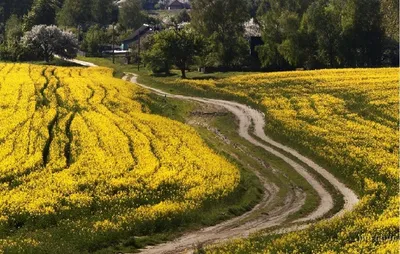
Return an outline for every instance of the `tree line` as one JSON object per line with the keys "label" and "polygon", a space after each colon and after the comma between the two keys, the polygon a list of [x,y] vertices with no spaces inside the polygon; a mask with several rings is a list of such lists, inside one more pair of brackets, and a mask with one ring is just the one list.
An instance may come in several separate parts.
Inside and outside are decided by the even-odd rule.
{"label": "tree line", "polygon": [[[169,25],[148,15],[142,8],[148,4],[162,6],[165,1],[143,0],[126,0],[119,7],[114,0],[21,0],[17,2],[13,0],[3,0],[0,4],[0,59],[6,51],[15,61],[20,57],[16,46],[19,39],[36,25],[42,24],[51,25],[55,24],[62,28],[74,32],[80,38],[80,47],[86,51],[97,52],[100,42],[110,43],[113,35],[119,40],[125,38],[144,23],[172,28],[176,32],[164,31],[147,41],[147,51],[143,51],[143,57],[154,70],[162,70],[161,66],[176,66],[183,59],[175,59],[179,55],[187,56],[187,52],[191,52],[184,69],[188,68],[189,63],[195,62],[203,66],[234,68],[246,66],[257,66],[268,69],[281,70],[299,68],[313,69],[320,68],[398,66],[399,24],[399,2],[395,0],[191,0],[192,9],[177,20],[172,20]],[[249,56],[249,43],[245,25],[251,18],[260,31],[263,43],[255,49],[259,58]],[[183,31],[175,23],[190,20],[191,25]],[[116,24],[116,29],[111,31],[110,24]]]}

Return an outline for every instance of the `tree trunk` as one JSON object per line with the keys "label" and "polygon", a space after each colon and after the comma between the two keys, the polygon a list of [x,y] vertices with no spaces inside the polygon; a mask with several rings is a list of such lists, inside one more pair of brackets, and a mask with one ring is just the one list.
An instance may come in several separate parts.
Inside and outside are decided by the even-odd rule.
{"label": "tree trunk", "polygon": [[49,63],[50,59],[49,55],[46,53],[44,55],[44,59],[46,63]]}
{"label": "tree trunk", "polygon": [[186,79],[186,70],[187,69],[183,68],[181,70],[182,76],[181,74],[181,78]]}

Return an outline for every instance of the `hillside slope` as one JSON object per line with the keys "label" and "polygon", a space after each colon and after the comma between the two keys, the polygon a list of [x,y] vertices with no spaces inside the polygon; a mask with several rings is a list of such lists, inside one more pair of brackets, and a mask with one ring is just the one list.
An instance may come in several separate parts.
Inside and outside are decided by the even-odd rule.
{"label": "hillside slope", "polygon": [[240,176],[238,169],[209,149],[192,128],[172,120],[149,114],[138,101],[146,96],[146,92],[138,87],[112,77],[112,70],[104,68],[72,68],[48,67],[23,64],[0,64],[0,252],[10,253],[73,253],[91,251],[107,246],[117,239],[130,235],[151,234],[176,227],[191,219],[192,212],[201,207],[203,202],[212,202],[228,195],[239,184]]}

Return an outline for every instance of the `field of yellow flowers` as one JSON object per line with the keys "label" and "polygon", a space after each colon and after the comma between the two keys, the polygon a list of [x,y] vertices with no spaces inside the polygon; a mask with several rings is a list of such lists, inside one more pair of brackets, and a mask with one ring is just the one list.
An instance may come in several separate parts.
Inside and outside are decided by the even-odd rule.
{"label": "field of yellow flowers", "polygon": [[0,63],[0,253],[74,253],[92,251],[107,245],[119,238],[128,235],[152,234],[173,226],[177,226],[190,219],[191,213],[203,204],[227,196],[239,184],[240,176],[238,169],[207,147],[193,129],[180,123],[158,116],[148,114],[138,100],[146,95],[145,91],[131,84],[112,77],[112,70],[104,68],[69,68],[20,64],[10,64]]}
{"label": "field of yellow flowers", "polygon": [[266,117],[266,132],[275,138],[293,146],[302,153],[311,157],[330,168],[332,172],[345,182],[361,196],[361,201],[355,210],[341,218],[319,223],[309,229],[280,236],[254,237],[247,240],[238,240],[222,246],[206,248],[208,253],[383,253],[397,253],[399,246],[399,173],[398,169],[399,135],[398,125],[399,96],[398,92],[399,80],[399,68],[383,68],[379,69],[346,69],[248,74],[219,79],[199,80],[177,80],[168,84],[203,93],[215,94],[227,98],[236,98],[251,104],[264,112]]}

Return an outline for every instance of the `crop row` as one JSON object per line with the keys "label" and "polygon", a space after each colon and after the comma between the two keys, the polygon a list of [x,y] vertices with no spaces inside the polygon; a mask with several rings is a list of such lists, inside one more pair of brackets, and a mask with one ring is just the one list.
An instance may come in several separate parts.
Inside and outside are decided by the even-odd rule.
{"label": "crop row", "polygon": [[0,73],[0,137],[2,141],[0,145],[0,252],[21,252],[26,251],[43,252],[65,248],[72,252],[93,250],[124,235],[154,233],[172,226],[177,226],[190,218],[192,212],[201,207],[203,202],[220,199],[234,190],[240,179],[239,170],[208,148],[193,129],[182,124],[165,118],[145,113],[137,99],[147,95],[144,91],[134,85],[112,78],[110,70],[98,68],[69,68],[49,67],[21,64],[6,64]]}

